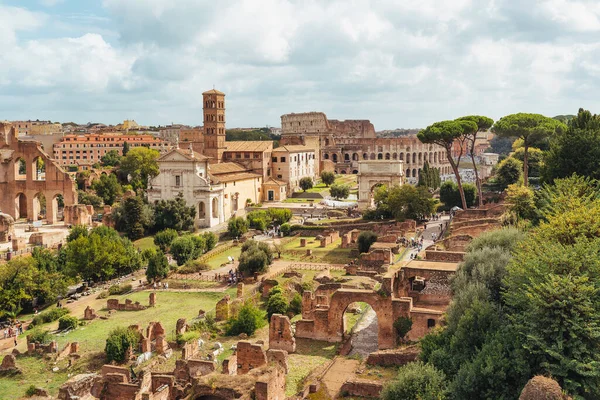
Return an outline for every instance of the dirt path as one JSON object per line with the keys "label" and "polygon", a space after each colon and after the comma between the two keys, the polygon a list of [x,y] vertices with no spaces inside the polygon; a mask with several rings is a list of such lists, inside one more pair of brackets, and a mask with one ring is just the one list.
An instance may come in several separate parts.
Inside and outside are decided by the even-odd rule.
{"label": "dirt path", "polygon": [[340,357],[337,357],[334,361],[332,365],[327,371],[323,377],[321,382],[326,388],[331,398],[336,399],[344,382],[354,375],[354,372],[360,364],[359,361]]}
{"label": "dirt path", "polygon": [[366,358],[370,353],[378,350],[378,322],[376,312],[369,306],[354,329],[354,332],[351,339],[352,349],[348,355],[350,356],[357,355],[361,356],[362,358]]}

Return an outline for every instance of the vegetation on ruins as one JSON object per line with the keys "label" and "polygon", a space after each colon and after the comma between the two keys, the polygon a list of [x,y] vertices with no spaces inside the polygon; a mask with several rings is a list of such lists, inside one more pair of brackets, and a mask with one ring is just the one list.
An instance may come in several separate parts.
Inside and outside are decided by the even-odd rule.
{"label": "vegetation on ruins", "polygon": [[182,194],[181,194],[173,199],[165,200],[159,200],[153,207],[154,211],[153,230],[158,231],[169,229],[173,229],[180,232],[183,231],[192,231],[194,228],[194,221],[196,214],[196,210],[194,206],[187,206]]}
{"label": "vegetation on ruins", "polygon": [[362,231],[357,238],[357,242],[359,253],[368,253],[371,245],[377,241],[377,234],[371,231]]}
{"label": "vegetation on ruins", "polygon": [[313,181],[311,177],[304,177],[300,179],[299,184],[300,188],[305,192],[313,187]]}
{"label": "vegetation on ruins", "polygon": [[273,314],[280,314],[285,315],[289,308],[289,304],[283,293],[282,289],[278,284],[269,292],[266,309],[267,311],[267,320],[269,320]]}
{"label": "vegetation on ruins", "polygon": [[228,320],[226,326],[226,331],[227,335],[234,336],[244,333],[249,336],[252,336],[256,330],[266,325],[265,313],[248,300],[240,309],[237,317],[233,317]]}
{"label": "vegetation on ruins", "polygon": [[553,135],[550,139],[550,148],[544,155],[544,162],[542,168],[542,178],[544,182],[550,183],[557,178],[565,178],[575,174],[600,180],[600,115],[593,114],[586,110],[580,108],[577,116],[570,120],[566,132]]}
{"label": "vegetation on ruins", "polygon": [[332,184],[330,187],[330,194],[334,199],[338,200],[342,200],[348,198],[350,193],[350,186],[349,186],[345,184]]}
{"label": "vegetation on ruins", "polygon": [[524,155],[523,170],[524,185],[527,186],[529,174],[528,169],[529,164],[528,159],[529,148],[536,143],[554,134],[561,135],[568,129],[562,122],[539,114],[518,113],[505,116],[497,121],[492,128],[492,132],[500,136],[507,137],[515,137],[523,140]]}
{"label": "vegetation on ruins", "polygon": [[477,165],[475,158],[475,146],[478,133],[487,131],[493,125],[494,121],[489,117],[474,115],[459,118],[458,121],[463,121],[474,122],[478,128],[474,130],[472,124],[465,124],[466,130],[464,134],[466,151],[471,159],[475,175],[475,180],[479,202],[479,206],[483,205],[481,185]]}
{"label": "vegetation on ruins", "polygon": [[[441,185],[439,194],[441,203],[443,203],[443,210],[449,210],[456,206],[461,207],[461,199],[457,184],[451,181],[446,181]],[[464,183],[463,188],[465,197],[468,207],[471,207],[475,205],[477,194],[477,189],[474,184]]]}
{"label": "vegetation on ruins", "polygon": [[381,400],[411,399],[430,400],[443,400],[447,398],[447,385],[444,374],[431,365],[424,364],[420,362],[413,362],[400,367],[396,378],[387,384],[384,388],[381,394]]}
{"label": "vegetation on ruins", "polygon": [[506,189],[509,185],[514,184],[521,182],[523,178],[522,169],[522,163],[517,159],[512,157],[508,157],[497,165],[495,175],[495,179],[501,189]]}
{"label": "vegetation on ruins", "polygon": [[[417,136],[422,143],[435,144],[440,146],[445,149],[447,158],[451,166],[455,176],[461,199],[462,208],[466,210],[467,206],[463,190],[462,183],[458,168],[458,165],[463,154],[467,136],[478,130],[478,124],[471,120],[455,120],[453,121],[445,121],[437,122],[420,131]],[[452,149],[457,142],[461,149],[458,158],[455,160],[452,156]]]}
{"label": "vegetation on ruins", "polygon": [[320,175],[321,181],[328,187],[335,182],[335,176],[334,172],[326,171],[322,171]]}
{"label": "vegetation on ruins", "polygon": [[124,327],[120,327],[111,331],[106,340],[105,354],[108,362],[114,361],[120,363],[126,361],[126,357],[129,349],[137,349],[139,342],[139,337],[138,333],[131,329]]}
{"label": "vegetation on ruins", "polygon": [[230,237],[234,238],[238,238],[248,231],[248,227],[249,225],[246,219],[242,217],[234,217],[229,220],[228,225],[228,233]]}
{"label": "vegetation on ruins", "polygon": [[394,218],[398,220],[412,219],[419,220],[435,212],[438,206],[438,202],[426,188],[422,186],[415,187],[410,185],[396,186],[389,187],[382,185],[375,189],[374,196],[375,210],[369,210],[362,215],[364,219]]}

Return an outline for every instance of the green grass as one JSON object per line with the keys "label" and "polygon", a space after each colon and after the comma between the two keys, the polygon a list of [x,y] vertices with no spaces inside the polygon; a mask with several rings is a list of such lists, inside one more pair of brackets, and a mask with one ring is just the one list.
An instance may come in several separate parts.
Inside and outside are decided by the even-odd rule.
{"label": "green grass", "polygon": [[133,242],[134,246],[140,250],[140,251],[144,251],[144,250],[153,248],[155,249],[157,248],[154,243],[154,238],[153,236],[149,236],[137,240]]}
{"label": "green grass", "polygon": [[[351,253],[351,249],[343,249],[340,247],[341,243],[341,238],[324,248],[320,247],[320,242],[313,238],[305,238],[307,241],[306,247],[300,247],[300,242],[301,238],[297,238],[284,245],[284,251],[282,254],[282,259],[290,261],[318,262],[338,264],[343,264],[352,260]],[[306,256],[306,249],[312,249],[312,256]]]}
{"label": "green grass", "polygon": [[241,253],[241,246],[235,246],[209,259],[206,263],[213,269],[219,268],[223,263],[229,263],[228,256],[235,257],[233,258],[238,259]]}
{"label": "green grass", "polygon": [[296,338],[296,353],[290,354],[288,359],[289,371],[286,377],[286,396],[291,396],[297,393],[304,379],[316,368],[333,359],[336,353],[338,344],[301,338]]}
{"label": "green grass", "polygon": [[285,203],[309,203],[311,204],[316,202],[318,203],[320,199],[315,199],[295,198],[288,198],[283,201]]}
{"label": "green grass", "polygon": [[186,285],[185,289],[210,289],[217,288],[222,286],[219,282],[209,281],[202,281],[195,279],[169,279],[163,279],[161,282],[169,284],[169,289],[184,289],[184,285]]}
{"label": "green grass", "polygon": [[352,330],[356,325],[365,313],[369,306],[367,303],[362,302],[358,302],[357,304],[361,312],[356,314],[348,312],[344,313],[344,317],[345,321],[344,326],[346,334],[351,334]]}
{"label": "green grass", "polygon": [[16,399],[24,397],[27,388],[31,385],[49,390],[50,394],[56,396],[61,385],[68,379],[67,372],[65,369],[67,361],[61,362],[57,365],[61,368],[59,372],[52,372],[52,365],[43,361],[40,357],[30,357],[18,357],[16,363],[17,367],[21,369],[23,373],[12,377],[6,377],[0,378],[0,399]]}

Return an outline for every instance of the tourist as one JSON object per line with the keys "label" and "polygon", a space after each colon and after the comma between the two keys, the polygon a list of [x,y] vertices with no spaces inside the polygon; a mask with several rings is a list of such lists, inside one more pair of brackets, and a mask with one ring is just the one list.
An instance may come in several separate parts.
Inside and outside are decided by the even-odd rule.
{"label": "tourist", "polygon": [[16,348],[18,344],[17,340],[17,337],[15,334],[14,341],[14,345]]}

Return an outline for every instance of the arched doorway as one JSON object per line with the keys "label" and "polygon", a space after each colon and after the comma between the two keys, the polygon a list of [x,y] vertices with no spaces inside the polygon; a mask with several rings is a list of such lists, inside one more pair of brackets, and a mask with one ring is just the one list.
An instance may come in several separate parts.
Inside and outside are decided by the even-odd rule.
{"label": "arched doorway", "polygon": [[33,172],[32,176],[33,180],[40,181],[41,181],[45,180],[45,162],[43,158],[39,156],[34,158],[32,165],[32,172]]}
{"label": "arched doorway", "polygon": [[41,191],[34,196],[33,201],[33,221],[35,221],[46,218],[46,197]]}
{"label": "arched doorway", "polygon": [[202,200],[198,205],[198,218],[200,219],[204,219],[205,217],[205,204]]}
{"label": "arched doorway", "polygon": [[336,155],[335,152],[332,156],[332,159],[334,163],[337,163],[338,161],[337,153]]}
{"label": "arched doorway", "polygon": [[26,161],[22,158],[18,158],[15,162],[15,180],[26,180],[27,168]]}
{"label": "arched doorway", "polygon": [[218,200],[216,197],[212,199],[212,217],[214,218],[218,218],[219,214],[218,209]]}
{"label": "arched doorway", "polygon": [[377,158],[378,160],[382,160],[383,159],[383,155],[382,153],[378,153]]}
{"label": "arched doorway", "polygon": [[48,221],[52,223],[56,223],[64,219],[64,199],[62,194],[55,194],[52,199],[52,205],[50,208],[51,216],[47,211],[47,217]]}
{"label": "arched doorway", "polygon": [[15,214],[16,218],[27,218],[27,199],[25,194],[23,193],[19,193],[15,198]]}
{"label": "arched doorway", "polygon": [[239,193],[235,193],[232,199],[232,212],[235,213],[238,209],[238,203]]}
{"label": "arched doorway", "polygon": [[347,306],[342,315],[342,332],[343,340],[351,340],[351,349],[348,356],[358,355],[364,357],[373,352],[378,350],[379,346],[378,333],[379,329],[377,315],[371,306],[365,302],[354,302]]}

